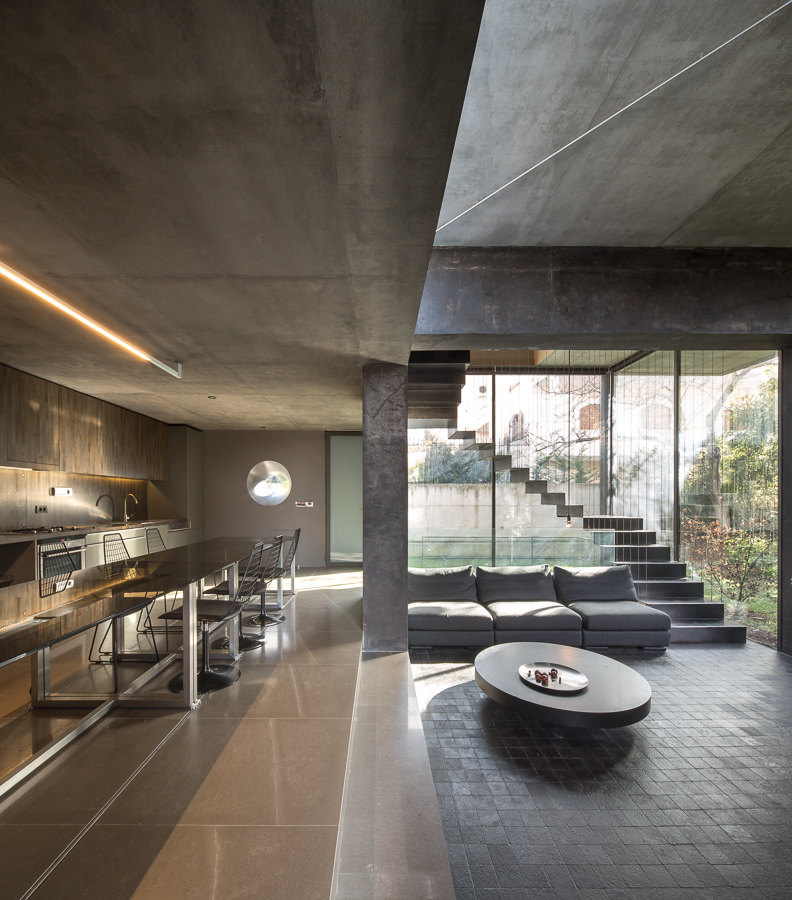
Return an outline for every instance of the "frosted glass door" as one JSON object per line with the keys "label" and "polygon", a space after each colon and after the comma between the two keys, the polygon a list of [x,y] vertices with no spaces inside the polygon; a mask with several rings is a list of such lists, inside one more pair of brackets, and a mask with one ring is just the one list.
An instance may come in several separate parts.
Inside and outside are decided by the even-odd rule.
{"label": "frosted glass door", "polygon": [[363,518],[362,481],[362,435],[330,435],[329,464],[330,556],[329,563],[362,562],[362,522]]}

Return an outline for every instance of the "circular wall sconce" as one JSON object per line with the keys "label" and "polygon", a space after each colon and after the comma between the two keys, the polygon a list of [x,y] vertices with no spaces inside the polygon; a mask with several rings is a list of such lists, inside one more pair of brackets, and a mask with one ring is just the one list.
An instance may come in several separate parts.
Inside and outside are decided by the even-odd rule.
{"label": "circular wall sconce", "polygon": [[292,485],[290,474],[284,466],[274,461],[265,460],[255,465],[250,471],[247,477],[247,489],[250,496],[257,504],[264,506],[275,506],[286,500],[290,493]]}

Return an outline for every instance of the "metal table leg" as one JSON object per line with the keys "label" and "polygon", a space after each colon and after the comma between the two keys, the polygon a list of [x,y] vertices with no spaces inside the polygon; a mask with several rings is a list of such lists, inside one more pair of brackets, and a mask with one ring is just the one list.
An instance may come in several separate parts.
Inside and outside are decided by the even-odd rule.
{"label": "metal table leg", "polygon": [[[228,595],[231,600],[236,597],[238,586],[238,564],[235,562],[224,569],[223,574],[228,583]],[[229,655],[234,659],[238,659],[240,655],[238,636],[238,628],[235,618],[228,623]]]}
{"label": "metal table leg", "polygon": [[194,707],[198,704],[197,681],[197,614],[196,610],[198,591],[197,586],[194,582],[189,584],[185,593],[183,607],[183,641],[182,656],[183,690],[184,705],[190,708]]}
{"label": "metal table leg", "polygon": [[31,705],[35,708],[37,704],[46,700],[51,692],[50,657],[50,647],[45,647],[35,652],[31,657]]}

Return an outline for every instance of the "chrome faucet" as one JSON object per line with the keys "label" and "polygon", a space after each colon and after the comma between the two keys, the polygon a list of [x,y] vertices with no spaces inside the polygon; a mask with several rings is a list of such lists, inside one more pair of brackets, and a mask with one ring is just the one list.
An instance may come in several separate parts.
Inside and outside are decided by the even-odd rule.
{"label": "chrome faucet", "polygon": [[111,504],[111,521],[115,521],[115,512],[114,499],[110,494],[104,493],[97,498],[96,505],[98,507],[101,500],[106,497],[110,500]]}
{"label": "chrome faucet", "polygon": [[138,501],[134,494],[128,493],[124,500],[124,523],[127,523],[130,519],[130,515],[127,509],[127,501],[130,497],[134,502],[137,506]]}

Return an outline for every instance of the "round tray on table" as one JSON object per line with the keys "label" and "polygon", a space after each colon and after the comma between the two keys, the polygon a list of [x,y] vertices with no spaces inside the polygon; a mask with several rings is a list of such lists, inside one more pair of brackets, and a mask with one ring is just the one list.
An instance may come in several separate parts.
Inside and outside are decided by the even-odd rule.
{"label": "round tray on table", "polygon": [[[578,693],[586,689],[589,683],[588,677],[576,669],[557,663],[541,661],[525,663],[519,667],[519,675],[523,682],[538,690],[558,694],[569,694]],[[535,680],[536,670],[549,676],[547,685]],[[550,678],[550,672],[553,668],[558,672],[558,677],[555,681]]]}

